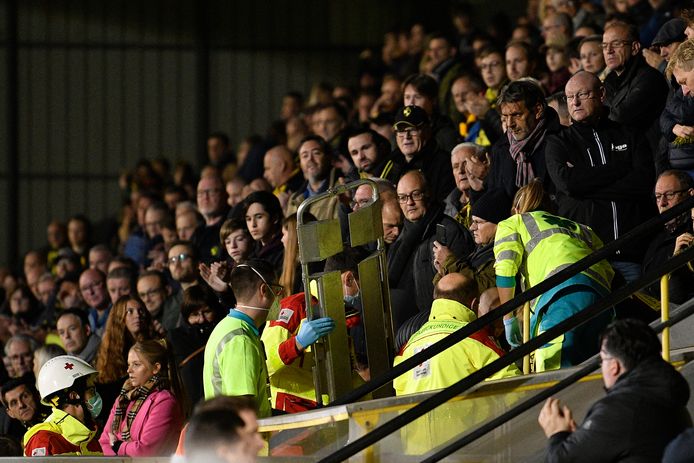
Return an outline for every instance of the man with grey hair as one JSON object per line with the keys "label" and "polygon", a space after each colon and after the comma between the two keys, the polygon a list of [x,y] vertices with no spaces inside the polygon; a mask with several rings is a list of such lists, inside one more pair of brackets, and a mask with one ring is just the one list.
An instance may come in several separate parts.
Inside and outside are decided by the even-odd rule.
{"label": "man with grey hair", "polygon": [[32,337],[25,334],[16,334],[9,338],[5,345],[4,350],[6,358],[9,362],[8,375],[13,378],[17,378],[33,371],[34,352],[39,346],[38,342]]}
{"label": "man with grey hair", "polygon": [[464,142],[455,146],[451,153],[451,164],[456,187],[451,192],[444,200],[444,213],[468,228],[471,224],[470,207],[475,197],[480,195],[483,190],[483,181],[489,171],[489,159],[487,148],[470,142]]}

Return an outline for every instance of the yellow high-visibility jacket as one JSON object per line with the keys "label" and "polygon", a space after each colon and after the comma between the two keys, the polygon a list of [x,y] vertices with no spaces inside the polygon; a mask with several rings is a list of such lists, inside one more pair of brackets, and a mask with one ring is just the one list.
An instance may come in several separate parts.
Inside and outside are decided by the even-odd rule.
{"label": "yellow high-visibility jacket", "polygon": [[[310,345],[303,352],[298,350],[295,340],[301,326],[307,317],[305,298],[305,293],[302,292],[282,299],[280,303],[281,310],[276,320],[268,321],[263,331],[261,338],[266,352],[267,368],[270,379],[272,402],[273,408],[289,412],[297,412],[311,409],[316,407],[316,394],[313,381],[312,368],[314,364],[313,356]],[[324,394],[323,403],[329,403],[328,396]]]}
{"label": "yellow high-visibility jacket", "polygon": [[97,434],[97,429],[90,429],[77,419],[63,411],[54,408],[52,414],[47,417],[45,421],[32,426],[24,435],[24,454],[29,457],[34,456],[99,455],[103,455]]}
{"label": "yellow high-visibility jacket", "polygon": [[[424,362],[414,369],[394,379],[394,387],[397,395],[411,394],[445,388],[492,362],[505,354],[485,327],[443,352]],[[437,299],[433,302],[429,319],[409,340],[395,360],[394,366],[425,349],[476,319],[476,315],[461,303],[446,299]],[[496,379],[520,375],[518,368],[512,364],[494,375],[489,379]]]}
{"label": "yellow high-visibility jacket", "polygon": [[[590,227],[541,211],[536,211],[514,215],[498,224],[494,242],[495,270],[497,277],[497,287],[515,287],[515,276],[520,273],[525,277],[526,287],[532,287],[585,257],[602,247],[603,243]],[[609,263],[603,259],[581,273],[603,288],[609,291],[614,272]]]}

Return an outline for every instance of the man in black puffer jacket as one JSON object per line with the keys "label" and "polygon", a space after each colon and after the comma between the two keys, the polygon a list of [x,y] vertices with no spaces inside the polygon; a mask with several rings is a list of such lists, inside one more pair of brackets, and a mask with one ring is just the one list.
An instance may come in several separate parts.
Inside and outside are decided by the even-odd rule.
{"label": "man in black puffer jacket", "polygon": [[[654,184],[653,164],[647,145],[637,133],[608,119],[609,110],[604,106],[605,92],[597,76],[585,71],[580,71],[573,76],[566,85],[567,104],[573,123],[557,134],[548,137],[546,152],[547,170],[556,188],[559,215],[591,227],[605,244],[611,242],[654,215],[656,211],[651,197]],[[646,243],[620,250],[612,263],[628,282],[638,277]]]}
{"label": "man in black puffer jacket", "polygon": [[602,373],[607,395],[592,406],[581,426],[577,426],[568,407],[562,406],[557,399],[551,398],[545,403],[538,420],[549,440],[545,462],[629,462],[634,463],[660,462],[665,448],[670,441],[691,425],[691,418],[686,408],[690,393],[687,381],[669,364],[660,357],[660,343],[654,331],[643,322],[635,319],[623,319],[615,322],[606,328],[601,337],[601,349]]}

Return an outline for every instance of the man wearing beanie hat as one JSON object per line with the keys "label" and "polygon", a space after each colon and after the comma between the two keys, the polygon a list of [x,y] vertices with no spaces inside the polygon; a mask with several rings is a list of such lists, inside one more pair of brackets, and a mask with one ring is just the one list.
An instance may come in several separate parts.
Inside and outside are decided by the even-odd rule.
{"label": "man wearing beanie hat", "polygon": [[452,172],[450,167],[449,154],[440,148],[433,137],[431,122],[425,110],[417,106],[411,105],[402,108],[397,112],[393,129],[395,133],[397,146],[392,155],[392,160],[402,173],[413,170],[420,170],[424,175],[431,188],[431,196],[437,203],[442,201],[455,185]]}
{"label": "man wearing beanie hat", "polygon": [[498,223],[509,217],[512,203],[510,199],[502,189],[495,189],[484,193],[481,197],[476,200],[471,209],[472,221],[470,228],[476,247],[475,251],[468,257],[461,259],[456,259],[445,246],[439,246],[435,251],[435,260],[440,262],[439,273],[435,278],[435,283],[444,275],[455,272],[474,277],[481,293],[492,287],[496,287],[496,278],[494,270],[494,255],[493,251],[494,239]]}

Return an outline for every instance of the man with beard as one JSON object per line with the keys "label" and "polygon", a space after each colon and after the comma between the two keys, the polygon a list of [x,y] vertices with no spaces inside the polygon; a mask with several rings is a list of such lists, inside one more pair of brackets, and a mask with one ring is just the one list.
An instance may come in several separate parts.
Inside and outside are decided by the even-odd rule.
{"label": "man with beard", "polygon": [[[298,210],[299,205],[306,199],[326,191],[335,186],[338,178],[338,170],[331,167],[332,151],[326,140],[316,135],[309,135],[302,140],[299,146],[300,167],[306,180],[302,188],[290,197],[287,208],[286,215],[290,215]],[[337,195],[330,199],[312,204],[307,210],[319,220],[325,220],[337,217],[339,201]]]}
{"label": "man with beard", "polygon": [[384,137],[371,129],[365,128],[361,128],[350,133],[347,140],[348,151],[354,163],[358,170],[360,178],[375,177],[389,180],[393,184],[399,176],[399,170],[394,165],[393,161],[389,159],[391,148],[390,142]]}
{"label": "man with beard", "polygon": [[141,273],[137,281],[137,292],[139,296],[144,303],[154,322],[160,324],[164,330],[169,331],[173,329],[177,326],[179,317],[179,309],[180,305],[172,295],[171,289],[162,273],[155,270],[151,270]]}
{"label": "man with beard", "polygon": [[531,81],[513,81],[502,89],[498,98],[498,107],[501,114],[501,121],[506,130],[506,136],[502,136],[491,148],[491,168],[486,180],[487,191],[501,187],[509,197],[513,197],[518,189],[536,178],[542,179],[545,190],[551,193],[553,189],[545,164],[547,136],[560,130],[561,126],[556,112],[546,104],[542,89]]}

